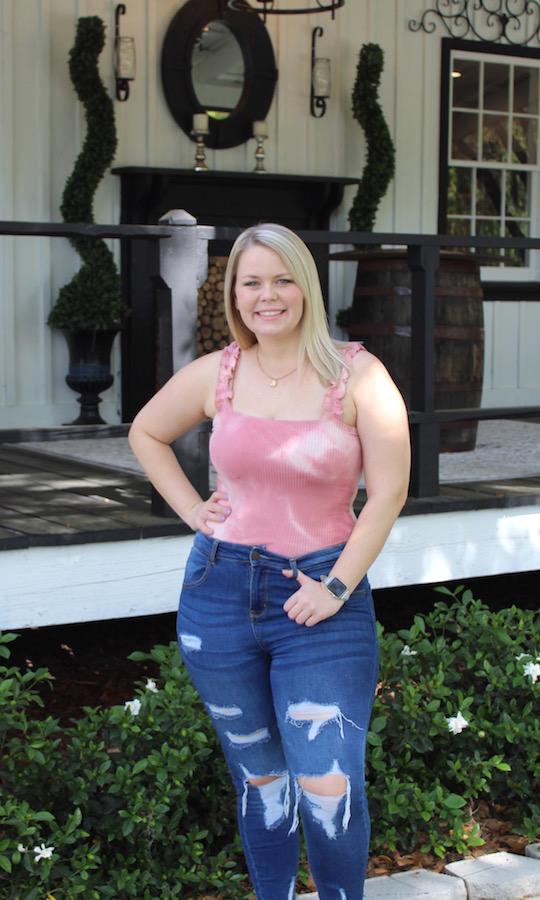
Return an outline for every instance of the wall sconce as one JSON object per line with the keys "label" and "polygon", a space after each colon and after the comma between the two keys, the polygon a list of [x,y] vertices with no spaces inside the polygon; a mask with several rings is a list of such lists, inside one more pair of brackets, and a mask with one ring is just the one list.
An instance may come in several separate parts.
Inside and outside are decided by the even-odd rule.
{"label": "wall sconce", "polygon": [[126,13],[126,5],[122,3],[116,6],[115,13],[115,67],[116,89],[116,99],[120,101],[126,101],[129,96],[129,82],[135,79],[136,64],[135,51],[135,41],[133,37],[128,37],[120,36],[119,19],[121,15]]}
{"label": "wall sconce", "polygon": [[326,111],[326,100],[330,98],[331,92],[331,68],[330,59],[316,56],[316,41],[324,32],[322,27],[315,27],[312,32],[311,61],[311,97],[310,101],[311,111],[311,115],[318,118],[322,117]]}

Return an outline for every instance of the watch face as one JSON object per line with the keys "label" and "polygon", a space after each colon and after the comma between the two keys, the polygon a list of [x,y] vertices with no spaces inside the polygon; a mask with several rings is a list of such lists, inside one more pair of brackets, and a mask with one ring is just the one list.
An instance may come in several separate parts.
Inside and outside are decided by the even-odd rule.
{"label": "watch face", "polygon": [[347,592],[347,587],[341,580],[336,577],[332,577],[326,584],[327,589],[336,597],[340,597]]}

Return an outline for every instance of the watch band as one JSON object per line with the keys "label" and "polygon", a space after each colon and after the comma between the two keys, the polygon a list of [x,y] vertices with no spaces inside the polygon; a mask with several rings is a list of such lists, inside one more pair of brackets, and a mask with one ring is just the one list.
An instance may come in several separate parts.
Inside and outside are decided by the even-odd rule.
{"label": "watch band", "polygon": [[321,582],[329,593],[336,599],[342,602],[346,602],[350,596],[350,592],[345,584],[338,578],[334,576],[325,576],[321,576]]}

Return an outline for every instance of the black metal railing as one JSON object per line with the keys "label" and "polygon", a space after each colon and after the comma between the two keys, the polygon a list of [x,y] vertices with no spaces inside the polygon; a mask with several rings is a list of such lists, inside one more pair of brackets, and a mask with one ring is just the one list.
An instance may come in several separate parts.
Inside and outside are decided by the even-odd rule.
{"label": "black metal railing", "polygon": [[[483,409],[477,408],[435,409],[435,281],[441,248],[540,250],[540,238],[467,238],[462,236],[344,232],[338,231],[298,231],[309,246],[320,248],[321,244],[329,247],[379,245],[406,247],[412,283],[411,336],[411,398],[409,415],[413,451],[410,495],[416,497],[436,496],[439,490],[439,443],[441,423],[463,420],[540,417],[540,406],[520,406]],[[137,254],[136,268],[130,274],[123,265],[124,284],[130,284],[134,278],[147,284],[146,295],[151,297],[156,322],[154,335],[150,337],[148,346],[154,352],[156,335],[160,335],[155,357],[145,362],[139,354],[137,364],[146,368],[146,375],[153,380],[154,387],[171,373],[174,367],[172,350],[174,294],[162,276],[163,256],[158,243],[178,235],[183,225],[136,226],[72,225],[52,223],[0,222],[0,236],[69,237],[76,235],[99,238],[118,238],[130,245],[135,240],[146,244],[146,250]],[[207,430],[203,425],[185,460],[181,445],[177,450],[180,461],[188,463],[187,468],[199,488],[204,490],[208,483],[208,460],[204,435]],[[205,239],[232,243],[242,229],[236,228],[198,226]],[[177,264],[181,273],[183,264],[180,240]],[[192,297],[192,305],[196,310],[196,297]]]}

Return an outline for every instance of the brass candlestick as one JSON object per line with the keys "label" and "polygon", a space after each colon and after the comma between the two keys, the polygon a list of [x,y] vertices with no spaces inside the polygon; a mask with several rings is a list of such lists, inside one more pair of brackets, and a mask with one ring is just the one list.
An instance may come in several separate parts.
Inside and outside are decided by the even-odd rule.
{"label": "brass candlestick", "polygon": [[205,151],[204,136],[209,132],[196,131],[194,130],[190,133],[195,137],[196,143],[195,164],[194,171],[207,171],[208,167],[206,163],[206,155]]}
{"label": "brass candlestick", "polygon": [[266,137],[265,135],[256,135],[256,145],[255,156],[256,164],[253,172],[266,172],[264,164],[265,155],[264,144]]}

